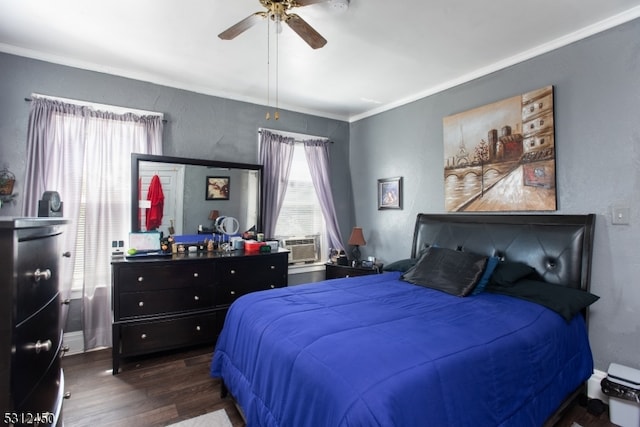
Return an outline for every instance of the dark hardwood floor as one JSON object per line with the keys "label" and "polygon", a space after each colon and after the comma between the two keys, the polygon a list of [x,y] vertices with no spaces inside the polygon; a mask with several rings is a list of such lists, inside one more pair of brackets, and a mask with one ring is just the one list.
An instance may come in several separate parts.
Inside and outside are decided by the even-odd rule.
{"label": "dark hardwood floor", "polygon": [[109,426],[163,426],[220,409],[225,409],[234,427],[245,425],[231,398],[220,399],[220,381],[209,377],[209,366],[214,346],[206,346],[178,352],[171,352],[136,358],[123,359],[119,375],[113,376],[111,368],[111,349],[94,351],[65,357],[63,363],[65,378],[65,390],[72,395],[65,401],[63,408],[65,427],[86,426],[104,427]]}
{"label": "dark hardwood floor", "polygon": [[[209,367],[212,351],[212,345],[193,349],[122,360],[120,374],[113,376],[111,370],[111,349],[103,350],[68,356],[62,360],[65,374],[65,390],[72,395],[63,405],[65,427],[86,426],[104,427],[109,426],[162,426],[224,408],[234,427],[241,427],[245,425],[231,398],[220,399],[220,381],[209,377]],[[555,426],[560,427],[570,427],[574,422],[583,427],[613,427],[606,412],[597,417],[591,414],[577,402]]]}

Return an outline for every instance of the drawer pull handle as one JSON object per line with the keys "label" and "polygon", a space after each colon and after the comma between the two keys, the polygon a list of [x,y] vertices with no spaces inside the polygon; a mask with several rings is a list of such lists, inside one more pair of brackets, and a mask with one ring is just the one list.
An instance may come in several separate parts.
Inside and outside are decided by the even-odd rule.
{"label": "drawer pull handle", "polygon": [[61,348],[60,353],[61,351],[61,355],[63,355],[70,351],[70,347],[67,345],[65,345]]}
{"label": "drawer pull handle", "polygon": [[230,269],[230,274],[235,274],[236,272],[236,271],[232,269],[231,271]]}
{"label": "drawer pull handle", "polygon": [[142,335],[141,333],[141,339],[143,340],[147,338],[147,335],[143,333]]}
{"label": "drawer pull handle", "polygon": [[272,289],[275,289],[276,287],[276,286],[272,284],[271,286],[270,284],[270,288]]}
{"label": "drawer pull handle", "polygon": [[39,340],[34,344],[27,344],[26,348],[29,350],[34,350],[36,354],[38,354],[42,351],[43,351],[47,352],[51,350],[52,346],[52,344],[51,340],[47,340],[43,342]]}
{"label": "drawer pull handle", "polygon": [[197,301],[199,301],[200,297],[199,299],[199,296],[195,295],[197,296],[194,296],[194,300]]}
{"label": "drawer pull handle", "polygon": [[71,301],[70,299],[66,299],[62,301],[61,300],[61,305],[70,305],[70,301]]}
{"label": "drawer pull handle", "polygon": [[236,293],[236,292],[232,290],[231,292],[230,290],[230,294],[232,295],[235,295]]}
{"label": "drawer pull handle", "polygon": [[34,273],[34,277],[36,282],[40,281],[41,279],[48,280],[51,278],[51,272],[48,268],[44,270],[36,269]]}
{"label": "drawer pull handle", "polygon": [[195,278],[199,277],[199,275],[197,272],[193,274],[194,279]]}
{"label": "drawer pull handle", "polygon": [[139,307],[143,307],[144,306],[144,302],[142,301],[141,300],[138,304]]}
{"label": "drawer pull handle", "polygon": [[137,280],[138,282],[142,282],[144,281],[144,277],[143,276],[139,276]]}
{"label": "drawer pull handle", "polygon": [[201,327],[199,326],[200,325],[196,326],[196,330],[198,331],[201,331]]}
{"label": "drawer pull handle", "polygon": [[275,270],[277,268],[273,265],[271,265],[270,268],[271,270]]}
{"label": "drawer pull handle", "polygon": [[62,256],[68,258],[72,257],[71,256],[71,252],[67,251],[63,253]]}

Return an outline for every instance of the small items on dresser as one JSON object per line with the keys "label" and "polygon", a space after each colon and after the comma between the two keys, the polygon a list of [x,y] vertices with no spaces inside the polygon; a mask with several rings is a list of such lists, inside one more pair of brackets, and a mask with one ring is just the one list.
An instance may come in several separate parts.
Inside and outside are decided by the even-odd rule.
{"label": "small items on dresser", "polygon": [[58,192],[54,191],[45,191],[42,196],[42,198],[38,203],[38,217],[63,217],[63,203]]}
{"label": "small items on dresser", "polygon": [[349,265],[349,261],[346,254],[344,250],[340,250],[338,254],[337,259],[336,261],[338,265],[344,266],[348,266]]}

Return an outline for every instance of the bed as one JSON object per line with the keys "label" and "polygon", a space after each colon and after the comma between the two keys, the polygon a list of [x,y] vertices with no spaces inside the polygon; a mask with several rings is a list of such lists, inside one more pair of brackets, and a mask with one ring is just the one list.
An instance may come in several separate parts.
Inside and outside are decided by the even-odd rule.
{"label": "bed", "polygon": [[[419,214],[416,219],[411,253],[381,274],[325,281],[248,294],[238,299],[230,308],[213,354],[210,375],[223,380],[223,393],[229,392],[242,410],[248,426],[483,426],[539,426],[549,422],[581,390],[594,369],[587,331],[587,307],[599,298],[588,292],[595,215],[533,215]],[[453,264],[438,259],[439,271],[432,271],[434,255],[456,258]],[[456,281],[476,281],[475,286],[457,285],[441,270],[450,270]]]}

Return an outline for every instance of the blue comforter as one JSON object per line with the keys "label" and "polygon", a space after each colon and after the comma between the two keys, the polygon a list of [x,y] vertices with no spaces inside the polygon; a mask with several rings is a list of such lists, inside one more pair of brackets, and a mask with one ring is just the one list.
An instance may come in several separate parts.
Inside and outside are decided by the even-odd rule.
{"label": "blue comforter", "polygon": [[487,293],[461,298],[401,281],[398,273],[391,272],[378,275],[333,280],[249,294],[238,299],[230,308],[213,356],[211,375],[222,379],[243,410],[249,426],[310,426],[540,426],[564,398],[592,374],[593,363],[584,321],[580,315],[568,323],[556,313],[536,304],[502,295]]}

